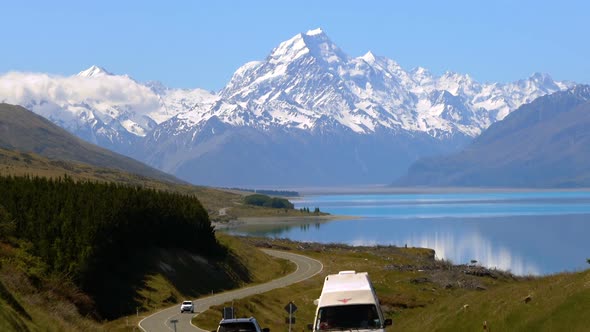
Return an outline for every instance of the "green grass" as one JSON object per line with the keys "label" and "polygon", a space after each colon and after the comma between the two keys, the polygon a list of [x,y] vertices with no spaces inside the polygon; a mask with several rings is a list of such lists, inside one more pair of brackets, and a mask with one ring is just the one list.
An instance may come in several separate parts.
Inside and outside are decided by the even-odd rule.
{"label": "green grass", "polygon": [[[325,275],[345,270],[368,271],[374,284],[387,318],[393,318],[395,324],[388,330],[403,331],[481,331],[485,320],[490,331],[587,331],[590,324],[590,272],[568,273],[536,278],[517,278],[509,274],[492,271],[491,276],[480,277],[463,273],[468,267],[456,266],[443,262],[435,262],[432,258],[432,251],[427,249],[382,247],[349,247],[338,245],[299,244],[283,240],[264,240],[256,239],[251,242],[289,250],[313,257],[323,262],[325,269],[322,274],[304,282],[234,302],[239,317],[255,316],[264,326],[276,331],[286,330],[287,326],[284,321],[287,315],[283,308],[289,301],[294,301],[298,307],[294,331],[306,330],[306,324],[313,322],[315,311],[313,300],[319,297]],[[198,315],[193,322],[206,330],[213,330],[219,321],[221,308],[228,303]],[[530,295],[532,300],[525,304],[525,298]]]}
{"label": "green grass", "polygon": [[[236,301],[234,305],[239,316],[255,316],[263,326],[275,331],[286,330],[284,306],[291,300],[298,306],[293,331],[305,330],[307,324],[313,321],[315,311],[314,300],[319,297],[325,276],[343,270],[368,271],[380,299],[386,317],[395,320],[391,331],[482,331],[484,320],[491,331],[587,331],[590,324],[590,271],[560,274],[537,278],[516,278],[508,274],[495,272],[490,276],[480,277],[464,273],[470,268],[433,261],[433,250],[416,248],[374,247],[350,247],[342,245],[325,245],[277,240],[242,238],[219,235],[219,241],[231,249],[233,258],[220,262],[207,262],[186,253],[170,250],[148,255],[156,269],[145,277],[143,287],[137,288],[137,296],[140,300],[139,316],[133,315],[109,322],[99,323],[78,313],[73,303],[83,303],[88,300],[65,279],[32,277],[43,268],[30,257],[23,257],[18,248],[0,243],[0,331],[92,331],[96,330],[131,331],[142,318],[162,308],[215,291],[221,291],[229,280],[234,280],[236,287],[264,282],[293,271],[293,267],[289,262],[272,259],[258,250],[254,245],[286,250],[310,256],[323,262],[324,270],[320,275],[294,285]],[[220,319],[221,305],[196,316],[194,323],[207,330],[215,329]],[[222,274],[210,275],[215,271]]]}
{"label": "green grass", "polygon": [[0,241],[0,331],[74,331],[78,330],[91,331],[100,330],[101,327],[99,323],[80,314],[76,305],[82,308],[86,305],[91,305],[90,299],[82,293],[64,276],[47,276],[42,273],[43,268],[42,263],[26,253],[18,244],[10,244]]}
{"label": "green grass", "polygon": [[[132,331],[140,319],[159,309],[178,303],[185,299],[193,299],[210,293],[253,284],[262,283],[292,272],[295,267],[288,261],[272,258],[246,242],[227,236],[219,235],[218,240],[231,251],[224,260],[215,261],[194,255],[182,250],[162,250],[144,253],[145,257],[128,265],[130,275],[139,266],[143,272],[147,264],[150,268],[139,285],[127,285],[136,289],[137,308],[119,308],[123,311],[138,311],[139,315],[126,316],[114,321],[101,323],[92,318],[92,301],[75,287],[65,276],[48,276],[43,273],[43,263],[29,255],[16,243],[0,242],[0,331],[79,331],[110,330]],[[80,312],[80,306],[89,308],[89,316]],[[113,299],[113,305],[122,305],[126,302]]]}
{"label": "green grass", "polygon": [[[526,279],[512,282],[506,282],[491,288],[486,291],[473,291],[442,299],[436,303],[421,310],[417,310],[403,315],[398,323],[400,329],[406,331],[419,331],[427,328],[442,331],[471,331],[482,328],[484,320],[493,331],[587,331],[590,324],[590,316],[586,313],[590,312],[590,271],[575,273],[564,273],[546,277]],[[530,301],[524,301],[530,295]],[[468,305],[467,309],[463,309],[464,305]]]}
{"label": "green grass", "polygon": [[11,292],[6,289],[2,283],[0,283],[0,330],[5,331],[22,331],[30,329],[33,325],[29,323],[33,318],[27,313],[25,308],[20,304],[19,300],[15,298]]}
{"label": "green grass", "polygon": [[[315,312],[313,301],[319,297],[325,276],[343,270],[368,271],[378,292],[390,295],[385,300],[411,306],[426,303],[428,298],[417,291],[415,285],[408,283],[397,284],[390,279],[391,275],[384,273],[377,273],[381,267],[396,263],[403,263],[427,261],[431,255],[431,250],[411,248],[407,249],[393,248],[362,249],[338,245],[326,246],[310,244],[303,244],[280,240],[252,240],[257,243],[273,243],[275,248],[297,252],[320,260],[324,265],[324,269],[321,274],[310,279],[288,287],[275,290],[234,302],[237,313],[240,317],[255,316],[263,326],[275,331],[280,331],[286,329],[285,320],[287,316],[284,307],[289,301],[293,301],[298,307],[296,314],[296,322],[293,327],[294,331],[306,330],[306,324],[312,323]],[[219,321],[221,308],[230,304],[223,304],[197,316],[194,321],[198,326],[207,330],[213,330]],[[395,277],[412,277],[409,275],[403,274]],[[411,293],[416,295],[407,297],[405,293]]]}

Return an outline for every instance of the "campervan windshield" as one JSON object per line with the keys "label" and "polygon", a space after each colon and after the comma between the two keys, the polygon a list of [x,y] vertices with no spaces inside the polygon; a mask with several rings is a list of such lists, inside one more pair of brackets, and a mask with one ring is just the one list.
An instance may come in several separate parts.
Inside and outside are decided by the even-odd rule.
{"label": "campervan windshield", "polygon": [[382,328],[382,324],[374,304],[360,304],[356,305],[345,305],[321,307],[318,311],[315,330],[327,331],[331,330],[354,329],[375,329]]}

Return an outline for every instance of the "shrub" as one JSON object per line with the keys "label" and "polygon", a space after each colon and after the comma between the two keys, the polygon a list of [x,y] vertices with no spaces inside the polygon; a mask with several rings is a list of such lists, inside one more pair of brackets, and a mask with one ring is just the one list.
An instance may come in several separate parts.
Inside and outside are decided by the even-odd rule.
{"label": "shrub", "polygon": [[294,205],[286,199],[282,198],[272,197],[266,195],[258,194],[252,194],[254,195],[249,195],[244,198],[244,202],[249,205],[273,208],[280,209],[293,209]]}

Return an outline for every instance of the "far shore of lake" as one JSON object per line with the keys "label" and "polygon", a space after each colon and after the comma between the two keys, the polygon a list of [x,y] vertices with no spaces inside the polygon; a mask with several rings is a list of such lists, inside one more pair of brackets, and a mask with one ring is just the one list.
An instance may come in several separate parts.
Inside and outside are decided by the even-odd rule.
{"label": "far shore of lake", "polygon": [[213,222],[212,225],[216,229],[229,229],[244,226],[267,225],[299,225],[315,223],[325,223],[330,221],[358,219],[359,217],[352,216],[332,215],[322,215],[318,216],[301,216],[279,217],[243,217],[228,221],[229,222]]}
{"label": "far shore of lake", "polygon": [[376,185],[372,186],[356,186],[334,187],[312,187],[290,188],[288,190],[297,191],[301,197],[294,197],[289,199],[296,199],[307,196],[326,195],[365,194],[437,194],[460,193],[497,193],[540,192],[581,192],[590,191],[590,188],[531,188],[477,187],[396,187],[384,185]]}

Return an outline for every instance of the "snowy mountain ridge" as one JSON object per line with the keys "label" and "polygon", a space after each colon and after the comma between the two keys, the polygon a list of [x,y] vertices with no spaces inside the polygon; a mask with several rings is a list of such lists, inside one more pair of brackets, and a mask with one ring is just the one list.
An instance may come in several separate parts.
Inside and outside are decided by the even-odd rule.
{"label": "snowy mountain ridge", "polygon": [[[569,88],[574,83],[555,81],[548,75],[535,73],[528,78],[509,83],[481,83],[466,75],[450,72],[437,76],[420,67],[407,71],[393,60],[368,52],[362,56],[351,57],[333,43],[320,28],[298,34],[281,43],[263,60],[249,62],[237,69],[225,87],[216,93],[200,89],[173,89],[155,81],[141,83],[126,75],[116,75],[97,65],[68,77],[36,73],[11,72],[0,75],[0,102],[21,105],[47,118],[85,140],[144,161],[165,171],[177,173],[189,161],[212,156],[213,151],[219,154],[217,162],[242,163],[220,152],[228,143],[235,147],[249,140],[254,144],[273,144],[265,140],[273,140],[293,144],[326,144],[326,137],[338,137],[350,145],[359,144],[349,157],[358,165],[356,171],[378,175],[371,165],[381,162],[361,151],[377,141],[384,146],[399,144],[404,147],[390,152],[404,155],[396,166],[400,169],[422,155],[442,152],[477,136],[493,123],[501,120],[516,108],[541,96]],[[274,150],[269,150],[266,156],[273,156],[271,163],[282,163]],[[336,147],[337,139],[328,139],[327,151]],[[231,152],[238,154],[252,147],[242,147]],[[185,179],[193,180],[185,168]],[[344,163],[351,161],[342,157]]]}
{"label": "snowy mountain ridge", "polygon": [[360,134],[369,134],[380,129],[418,131],[429,133],[433,137],[445,137],[458,133],[474,137],[492,123],[502,119],[512,110],[543,95],[568,88],[573,84],[569,82],[555,82],[546,74],[534,74],[528,79],[506,84],[476,82],[468,75],[449,72],[437,77],[423,68],[406,71],[393,60],[375,55],[370,51],[363,56],[351,58],[330,41],[323,31],[316,29],[295,36],[276,47],[264,61],[251,62],[238,69],[228,84],[220,93],[223,98],[234,103],[247,103],[255,114],[271,113],[273,122],[284,126],[305,129],[313,128],[315,122],[325,115],[335,119],[341,124]]}
{"label": "snowy mountain ridge", "polygon": [[[200,89],[189,90],[168,88],[157,82],[139,83],[126,75],[115,75],[95,65],[71,77],[63,77],[26,73],[10,73],[0,76],[0,82],[8,80],[14,88],[0,90],[0,100],[20,104],[65,126],[71,130],[81,126],[96,126],[100,121],[105,127],[95,134],[106,134],[120,125],[131,135],[143,137],[156,125],[178,115],[195,125],[216,115],[222,121],[231,125],[284,126],[288,128],[311,129],[322,116],[328,116],[357,133],[369,134],[379,129],[421,131],[435,137],[452,135],[458,133],[474,137],[493,122],[503,119],[511,110],[540,96],[570,87],[573,83],[553,81],[549,75],[536,73],[529,78],[510,83],[478,83],[469,76],[451,72],[436,76],[420,67],[407,72],[393,60],[375,55],[370,51],[362,56],[351,58],[333,43],[321,29],[315,29],[295,36],[276,47],[264,61],[249,62],[236,71],[228,84],[217,94]],[[64,91],[68,98],[59,98],[64,95],[52,91]],[[247,114],[247,118],[240,117],[240,113]]]}

